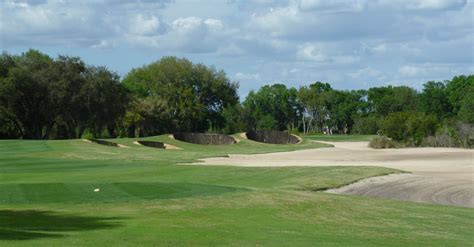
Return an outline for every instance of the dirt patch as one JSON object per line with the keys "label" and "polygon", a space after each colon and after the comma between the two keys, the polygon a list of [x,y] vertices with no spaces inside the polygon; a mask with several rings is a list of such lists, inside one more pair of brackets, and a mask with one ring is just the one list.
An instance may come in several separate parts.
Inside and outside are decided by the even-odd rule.
{"label": "dirt patch", "polygon": [[246,137],[251,140],[259,142],[267,143],[272,144],[295,144],[301,142],[301,138],[300,138],[295,135],[290,134],[286,132],[281,131],[269,130],[262,130],[260,131],[250,131],[246,133]]}
{"label": "dirt patch", "polygon": [[218,134],[196,133],[175,133],[174,135],[173,133],[173,138],[180,141],[196,144],[205,145],[229,145],[237,143],[237,141],[234,137],[226,135]]}
{"label": "dirt patch", "polygon": [[116,143],[103,140],[95,139],[84,139],[82,140],[91,143],[113,147],[129,148],[128,147],[128,146],[121,144]]}

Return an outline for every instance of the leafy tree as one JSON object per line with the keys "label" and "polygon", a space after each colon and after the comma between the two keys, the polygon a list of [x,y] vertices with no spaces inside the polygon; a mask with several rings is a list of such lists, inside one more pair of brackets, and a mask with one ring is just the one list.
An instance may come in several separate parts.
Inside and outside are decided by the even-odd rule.
{"label": "leafy tree", "polygon": [[300,103],[303,110],[302,117],[303,132],[306,133],[310,131],[319,131],[322,129],[327,116],[327,111],[325,102],[329,94],[333,89],[331,87],[329,83],[316,82],[306,87],[301,87],[298,93],[298,98]]}
{"label": "leafy tree", "polygon": [[[226,107],[234,105],[238,102],[237,90],[238,85],[230,81],[223,71],[219,71],[212,67],[208,67],[201,64],[194,64],[186,59],[179,59],[175,57],[165,57],[158,61],[153,63],[131,71],[125,78],[123,83],[133,94],[137,98],[143,98],[154,97],[159,99],[160,104],[153,106],[162,108],[154,112],[166,112],[167,116],[165,117],[160,114],[156,116],[148,116],[146,121],[153,119],[154,124],[164,126],[160,129],[166,132],[187,131],[202,132],[210,128],[223,128],[223,122],[222,112]],[[159,132],[149,133],[156,134]]]}
{"label": "leafy tree", "polygon": [[240,104],[236,104],[233,106],[229,106],[225,108],[222,112],[222,116],[225,122],[222,131],[225,134],[232,134],[236,133],[241,132],[245,129],[243,121],[243,112],[242,108]]}
{"label": "leafy tree", "polygon": [[106,128],[113,134],[115,122],[125,110],[126,105],[128,104],[126,92],[120,83],[118,76],[103,67],[87,67],[79,58],[62,56],[54,59],[35,50],[30,50],[19,56],[10,56],[4,53],[0,61],[0,124],[1,122],[0,133],[5,129],[17,137],[32,139],[61,138],[74,138],[79,137],[84,129],[90,128],[96,137]]}
{"label": "leafy tree", "polygon": [[407,111],[411,111],[416,110],[417,100],[417,92],[413,89],[409,87],[405,86],[392,87],[391,85],[386,87],[376,87],[368,89],[368,100],[369,108],[375,115],[380,116],[385,116],[391,113],[398,112]]}
{"label": "leafy tree", "polygon": [[275,84],[270,86],[263,86],[256,92],[251,91],[243,103],[244,113],[244,118],[247,125],[247,129],[272,129],[283,130],[296,128],[301,115],[302,109],[297,98],[297,90],[293,88],[288,89],[284,84]]}
{"label": "leafy tree", "polygon": [[328,117],[326,121],[327,125],[334,129],[339,131],[339,133],[347,134],[351,130],[354,123],[354,119],[363,109],[363,103],[364,91],[344,91],[332,90],[326,98],[325,103],[328,114]]}
{"label": "leafy tree", "polygon": [[60,100],[55,95],[51,95],[51,91],[57,90],[51,85],[49,77],[53,60],[46,55],[34,50],[30,50],[22,56],[15,59],[15,66],[8,69],[8,76],[1,81],[0,90],[0,100],[4,114],[11,117],[12,122],[18,125],[22,137],[32,139],[42,139],[52,126],[54,122],[55,115],[57,114],[57,107],[54,103]]}
{"label": "leafy tree", "polygon": [[385,117],[383,121],[381,126],[383,134],[391,138],[396,141],[400,141],[408,143],[412,145],[418,145],[422,142],[424,138],[435,134],[436,130],[438,126],[438,121],[434,115],[427,115],[423,113],[415,112],[394,112],[396,113],[391,113]]}
{"label": "leafy tree", "polygon": [[446,89],[448,96],[449,101],[453,108],[453,112],[459,119],[473,124],[474,114],[472,108],[473,104],[474,88],[474,75],[464,76],[466,75],[461,75],[453,78],[447,85]]}
{"label": "leafy tree", "polygon": [[446,91],[446,84],[442,82],[429,81],[423,85],[423,92],[419,95],[420,101],[421,111],[428,113],[433,114],[439,118],[437,119],[442,119],[449,116],[452,111],[452,107],[449,101],[447,92]]}
{"label": "leafy tree", "polygon": [[116,73],[110,72],[106,67],[94,67],[92,66],[87,68],[85,75],[85,83],[82,87],[79,94],[79,98],[82,99],[83,108],[86,112],[87,118],[82,120],[86,122],[85,124],[91,131],[94,137],[99,136],[101,132],[105,127],[111,136],[115,136],[116,120],[120,118],[125,113],[129,100],[126,89],[121,86],[119,77]]}

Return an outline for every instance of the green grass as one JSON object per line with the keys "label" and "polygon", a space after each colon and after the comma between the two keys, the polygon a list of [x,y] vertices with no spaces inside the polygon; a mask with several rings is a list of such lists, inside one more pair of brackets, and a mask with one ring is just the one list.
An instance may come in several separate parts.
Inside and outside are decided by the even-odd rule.
{"label": "green grass", "polygon": [[342,135],[338,134],[330,135],[325,135],[320,134],[316,135],[309,135],[305,136],[305,139],[310,140],[328,141],[331,142],[343,142],[341,141],[348,142],[370,141],[377,135]]}
{"label": "green grass", "polygon": [[[53,141],[32,141],[10,140],[0,141],[0,246],[231,246],[312,246],[317,245],[404,246],[408,245],[425,246],[469,246],[473,244],[474,213],[472,209],[329,194],[317,191],[325,188],[341,186],[363,178],[396,172],[392,169],[372,167],[295,167],[257,168],[183,165],[204,157],[223,156],[232,153],[261,153],[327,147],[306,140],[296,145],[272,145],[243,140],[236,145],[216,147],[189,144],[170,139],[165,135],[146,139],[162,141],[184,148],[180,150],[162,150],[133,144],[134,139],[113,140],[130,148],[116,148],[87,143],[81,140]],[[100,188],[101,192],[94,192],[94,188]]]}

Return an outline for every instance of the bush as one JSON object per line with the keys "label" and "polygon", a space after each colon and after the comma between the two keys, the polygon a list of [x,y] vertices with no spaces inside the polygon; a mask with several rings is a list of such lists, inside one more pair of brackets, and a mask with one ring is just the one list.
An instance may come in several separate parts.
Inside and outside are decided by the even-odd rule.
{"label": "bush", "polygon": [[402,142],[411,146],[419,146],[423,141],[426,137],[434,135],[438,125],[438,122],[435,116],[417,112],[398,112],[396,113],[391,113],[382,121],[381,128],[384,134],[388,137],[398,142]]}
{"label": "bush", "polygon": [[373,138],[369,143],[369,147],[376,149],[380,149],[395,148],[399,146],[397,143],[388,138],[384,136],[380,136]]}
{"label": "bush", "polygon": [[376,118],[378,117],[372,116],[368,116],[370,117],[359,118],[355,119],[352,131],[353,134],[368,135],[372,134],[376,134],[379,129],[379,119]]}
{"label": "bush", "polygon": [[474,126],[470,124],[466,123],[459,122],[454,124],[452,123],[447,123],[442,127],[438,129],[435,135],[426,137],[423,140],[421,144],[422,146],[443,147],[451,147],[474,148]]}
{"label": "bush", "polygon": [[82,133],[81,138],[84,139],[93,139],[94,137],[91,131],[89,130],[91,129],[87,129]]}

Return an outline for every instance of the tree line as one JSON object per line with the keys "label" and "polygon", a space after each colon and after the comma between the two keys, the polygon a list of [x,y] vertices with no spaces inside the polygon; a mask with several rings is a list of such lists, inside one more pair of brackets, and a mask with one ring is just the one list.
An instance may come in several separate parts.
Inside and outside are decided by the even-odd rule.
{"label": "tree line", "polygon": [[474,117],[474,75],[460,75],[443,82],[430,81],[425,83],[421,91],[405,86],[393,86],[373,87],[366,90],[339,90],[332,88],[329,83],[317,82],[297,88],[279,84],[267,85],[249,93],[241,103],[237,93],[238,83],[232,82],[222,70],[200,64],[195,64],[184,58],[165,57],[153,63],[132,70],[121,80],[119,76],[105,67],[88,65],[78,57],[60,56],[53,58],[34,49],[19,55],[4,53],[0,56],[0,138],[49,139],[60,139],[90,137],[137,137],[177,132],[214,132],[231,134],[243,131],[272,129],[303,133],[376,134],[386,135],[394,140],[419,146],[431,140],[431,145],[469,146],[472,141]]}

